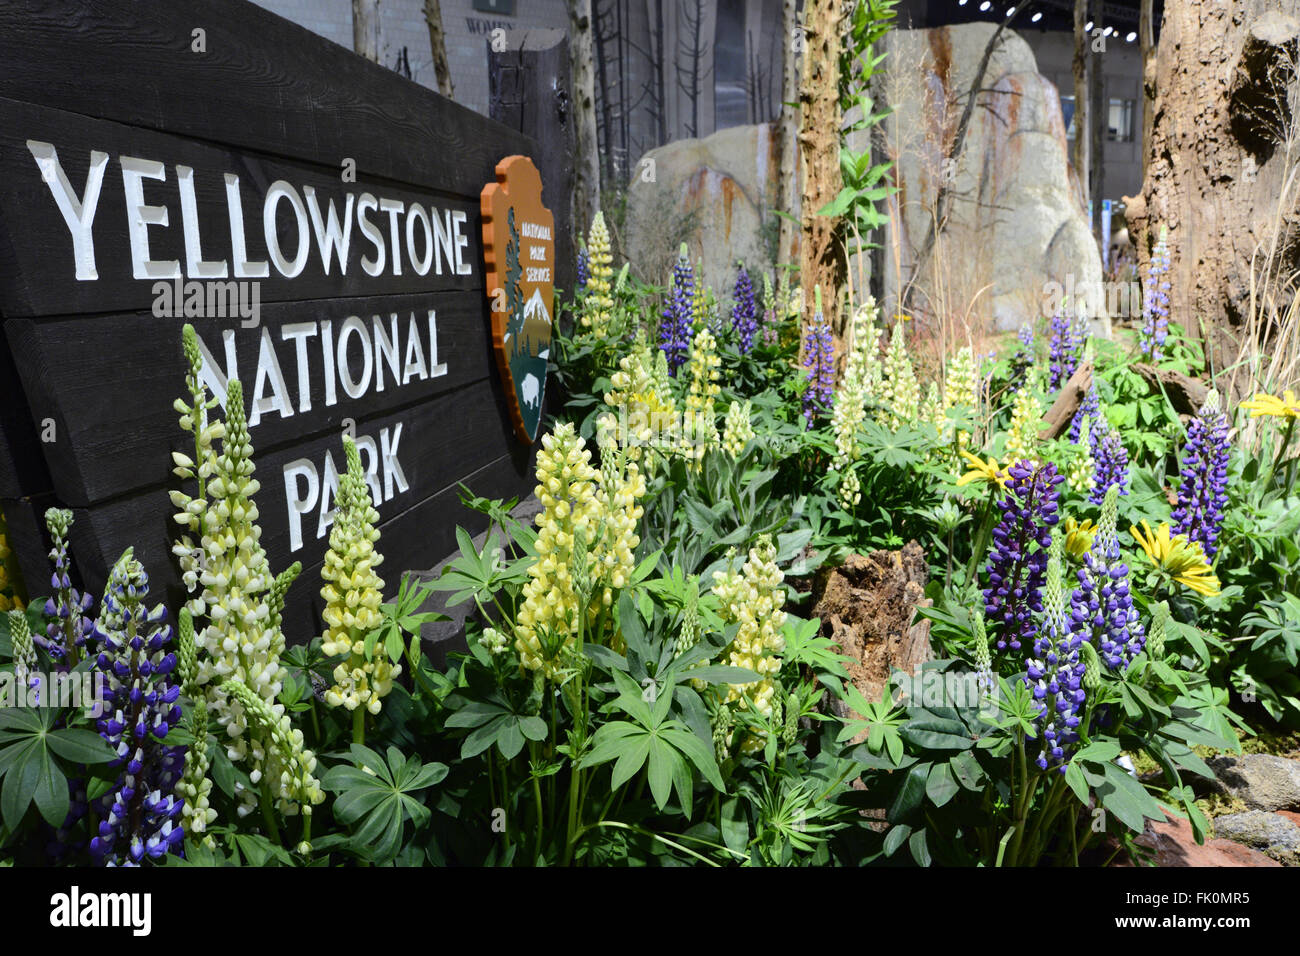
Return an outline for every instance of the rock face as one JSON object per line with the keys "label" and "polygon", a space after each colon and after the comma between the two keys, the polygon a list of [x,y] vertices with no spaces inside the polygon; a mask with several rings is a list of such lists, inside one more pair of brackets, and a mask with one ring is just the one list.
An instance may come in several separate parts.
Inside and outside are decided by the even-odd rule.
{"label": "rock face", "polygon": [[753,275],[770,268],[776,233],[775,205],[778,158],[773,125],[729,127],[703,139],[678,140],[648,152],[637,164],[629,187],[625,249],[633,268],[644,281],[667,282],[681,242],[686,241],[692,260],[701,260],[703,281],[717,291],[729,290],[734,285],[737,261],[743,261]]}
{"label": "rock face", "polygon": [[1300,761],[1267,754],[1252,754],[1244,756],[1223,756],[1211,758],[1208,763],[1215,773],[1221,787],[1234,797],[1240,798],[1249,809],[1265,811],[1300,809]]}
{"label": "rock face", "polygon": [[1274,867],[1282,865],[1262,852],[1227,839],[1212,839],[1201,845],[1197,845],[1190,825],[1186,819],[1170,817],[1165,822],[1153,824],[1148,822],[1147,830],[1136,842],[1154,851],[1156,865],[1163,867]]}
{"label": "rock face", "polygon": [[1260,851],[1285,866],[1300,866],[1300,827],[1294,821],[1279,813],[1272,813],[1261,810],[1252,810],[1247,812],[1224,815],[1214,818],[1215,835],[1243,844]]}
{"label": "rock face", "polygon": [[[946,181],[952,197],[947,224],[920,272],[910,299],[914,313],[941,317],[967,314],[993,321],[1000,330],[1013,329],[1050,311],[1055,282],[1064,294],[1087,294],[1095,332],[1107,334],[1100,253],[1092,237],[1078,182],[1069,164],[1064,124],[1057,87],[1038,73],[1032,50],[1015,32],[1005,30],[990,59],[959,159],[947,160],[993,24],[971,23],[925,30],[900,30],[889,33],[882,92],[893,112],[885,124],[886,151],[896,163],[892,175],[898,191],[891,201],[892,234],[886,242],[885,291],[890,306],[913,274],[935,212],[939,190]],[[895,262],[892,244],[897,242],[899,259]]]}
{"label": "rock face", "polygon": [[930,605],[923,592],[929,570],[922,549],[914,540],[898,551],[876,551],[867,556],[851,554],[842,566],[821,574],[815,584],[813,614],[821,618],[823,635],[832,638],[853,662],[847,668],[854,684],[868,700],[879,700],[892,670],[900,669],[911,675],[932,657],[929,642],[929,620],[913,621],[916,607]]}

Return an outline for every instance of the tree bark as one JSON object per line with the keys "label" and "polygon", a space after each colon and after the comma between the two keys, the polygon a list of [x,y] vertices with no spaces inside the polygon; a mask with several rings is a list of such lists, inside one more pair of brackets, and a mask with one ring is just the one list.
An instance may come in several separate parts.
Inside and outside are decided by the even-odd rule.
{"label": "tree bark", "polygon": [[602,132],[604,137],[603,149],[599,149],[603,165],[602,176],[607,185],[614,181],[614,136],[606,52],[606,44],[607,38],[602,29],[602,15],[600,0],[592,0],[592,29],[596,86],[599,90],[597,140],[599,146]]}
{"label": "tree bark", "polygon": [[801,123],[799,138],[802,171],[800,261],[800,279],[803,292],[805,322],[813,315],[814,289],[821,288],[825,316],[836,334],[836,352],[840,351],[838,292],[843,283],[846,266],[833,220],[816,214],[836,197],[842,186],[839,155],[840,139],[839,67],[843,10],[840,0],[806,0],[804,12],[805,53],[800,91]]}
{"label": "tree bark", "polygon": [[379,61],[378,44],[378,35],[380,19],[380,0],[352,0],[354,52],[375,63]]}
{"label": "tree bark", "polygon": [[1145,166],[1151,155],[1151,140],[1157,82],[1155,48],[1153,0],[1141,0],[1139,19],[1139,39],[1141,57],[1143,68],[1142,129],[1142,151],[1140,155]]}
{"label": "tree bark", "polygon": [[[1104,173],[1104,155],[1109,116],[1109,101],[1105,91],[1102,63],[1106,39],[1103,33],[1104,3],[1097,3],[1092,37],[1089,43],[1089,69],[1088,73],[1090,130],[1089,165],[1090,180],[1089,193],[1093,206],[1091,221],[1095,240],[1101,250],[1103,231],[1103,202],[1105,198]],[[1096,48],[1099,42],[1102,49]]]}
{"label": "tree bark", "polygon": [[[1300,25],[1300,0],[1184,0],[1166,4],[1154,70],[1162,85],[1156,90],[1151,143],[1141,196],[1126,200],[1130,228],[1144,277],[1159,226],[1168,226],[1170,319],[1194,334],[1203,334],[1214,367],[1223,368],[1236,353],[1230,330],[1269,305],[1260,299],[1288,300],[1293,291],[1287,279],[1300,264],[1300,242],[1295,234],[1300,215],[1295,182],[1300,172],[1300,117],[1292,116],[1285,90],[1295,90],[1294,60]],[[1252,257],[1256,273],[1281,277],[1263,285],[1256,280],[1252,306]],[[1277,109],[1277,82],[1281,82],[1281,110]]]}
{"label": "tree bark", "polygon": [[573,217],[575,235],[586,232],[600,206],[600,180],[593,61],[593,37],[592,0],[568,0],[570,27],[570,52],[571,86],[575,134]]}
{"label": "tree bark", "polygon": [[1074,139],[1073,162],[1085,206],[1090,196],[1090,131],[1088,103],[1090,96],[1090,89],[1088,81],[1089,53],[1090,45],[1086,29],[1088,0],[1075,0],[1074,13],[1074,37],[1075,45],[1073,61],[1074,99]]}
{"label": "tree bark", "polygon": [[439,93],[449,99],[454,98],[454,89],[447,57],[445,39],[440,8],[440,0],[424,0],[424,15],[429,32],[432,58]]}
{"label": "tree bark", "polygon": [[778,263],[795,261],[798,249],[795,215],[799,180],[798,130],[799,120],[799,52],[796,37],[799,26],[796,0],[784,0],[782,27],[783,32],[782,55],[781,106],[777,130],[779,153],[778,188],[778,211],[784,214],[779,220],[778,247],[776,259]]}

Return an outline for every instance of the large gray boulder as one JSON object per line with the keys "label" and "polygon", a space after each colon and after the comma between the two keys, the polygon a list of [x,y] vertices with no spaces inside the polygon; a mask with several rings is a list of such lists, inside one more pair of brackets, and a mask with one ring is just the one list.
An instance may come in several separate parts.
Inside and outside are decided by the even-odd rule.
{"label": "large gray boulder", "polygon": [[1300,866],[1300,826],[1280,814],[1257,810],[1225,815],[1214,818],[1213,824],[1216,836],[1237,842],[1261,851],[1285,866]]}
{"label": "large gray boulder", "polygon": [[1211,758],[1208,762],[1223,789],[1232,796],[1240,799],[1250,809],[1267,811],[1300,809],[1300,761],[1280,756],[1265,754],[1251,754],[1243,756],[1221,756]]}
{"label": "large gray boulder", "polygon": [[[935,215],[940,187],[947,182],[953,197],[946,226],[910,297],[914,312],[938,317],[971,316],[1007,331],[1049,313],[1056,288],[1089,292],[1095,333],[1109,334],[1102,288],[1102,259],[1090,232],[1078,182],[1070,165],[1058,91],[1037,69],[1032,50],[1016,33],[1005,30],[991,57],[961,153],[955,162],[947,160],[978,66],[996,26],[987,22],[889,33],[881,93],[894,112],[885,120],[886,149],[896,165],[891,229],[884,280],[888,303],[910,279]],[[853,148],[863,148],[860,133]]]}
{"label": "large gray boulder", "polygon": [[703,139],[682,139],[647,152],[634,169],[628,195],[625,249],[633,270],[645,281],[666,283],[681,242],[686,242],[693,261],[701,261],[703,282],[717,291],[731,290],[739,260],[755,275],[771,268],[775,241],[775,220],[777,145],[772,125],[729,127]]}

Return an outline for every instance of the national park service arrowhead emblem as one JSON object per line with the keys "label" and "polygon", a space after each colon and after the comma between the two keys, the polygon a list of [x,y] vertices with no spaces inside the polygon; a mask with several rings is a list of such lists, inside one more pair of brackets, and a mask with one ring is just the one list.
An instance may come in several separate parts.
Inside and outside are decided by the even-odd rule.
{"label": "national park service arrowhead emblem", "polygon": [[529,157],[518,155],[505,158],[496,165],[496,182],[486,185],[481,194],[482,230],[487,294],[490,301],[494,352],[505,387],[515,429],[520,439],[529,444],[536,439],[542,417],[554,311],[554,280],[556,244],[553,214],[542,205],[541,175]]}

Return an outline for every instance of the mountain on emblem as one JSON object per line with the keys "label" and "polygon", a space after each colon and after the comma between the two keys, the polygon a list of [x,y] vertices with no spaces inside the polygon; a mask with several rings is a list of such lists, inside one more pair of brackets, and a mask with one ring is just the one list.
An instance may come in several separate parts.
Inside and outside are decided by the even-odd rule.
{"label": "mountain on emblem", "polygon": [[485,268],[485,293],[490,304],[492,336],[497,365],[505,388],[506,403],[518,437],[529,444],[537,438],[543,411],[553,320],[556,244],[554,215],[541,204],[541,175],[529,157],[511,155],[496,165],[496,182],[486,185],[480,197]]}
{"label": "mountain on emblem", "polygon": [[551,318],[547,307],[542,297],[540,288],[535,289],[525,308],[525,312],[524,317],[526,322],[535,318],[540,311],[540,319],[550,325]]}

